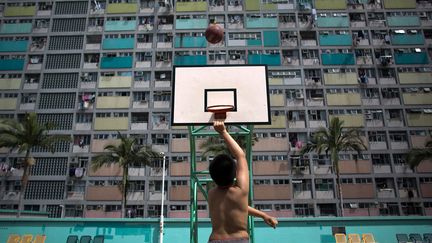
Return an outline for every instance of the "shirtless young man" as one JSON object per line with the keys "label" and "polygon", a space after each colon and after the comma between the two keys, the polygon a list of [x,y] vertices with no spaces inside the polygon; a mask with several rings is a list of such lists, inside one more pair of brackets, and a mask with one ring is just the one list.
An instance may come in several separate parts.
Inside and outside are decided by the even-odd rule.
{"label": "shirtless young man", "polygon": [[[247,219],[248,213],[254,216],[262,217],[266,223],[275,228],[277,221],[261,211],[252,208],[248,206],[249,178],[248,166],[244,151],[242,149],[226,130],[224,121],[216,120],[214,123],[214,128],[222,137],[231,153],[237,161],[237,163],[228,155],[223,154],[216,156],[210,164],[209,168],[210,174],[217,186],[209,191],[208,198],[209,209],[212,226],[212,232],[209,239],[209,243],[249,243],[249,238],[247,227]],[[236,183],[233,182],[236,177]]]}

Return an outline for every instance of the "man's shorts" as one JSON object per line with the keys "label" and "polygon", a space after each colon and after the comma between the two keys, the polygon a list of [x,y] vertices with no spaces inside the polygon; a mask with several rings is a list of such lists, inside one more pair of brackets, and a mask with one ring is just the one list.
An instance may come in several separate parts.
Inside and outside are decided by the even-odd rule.
{"label": "man's shorts", "polygon": [[211,240],[207,243],[249,243],[249,238],[236,238],[238,239],[233,239],[217,240]]}

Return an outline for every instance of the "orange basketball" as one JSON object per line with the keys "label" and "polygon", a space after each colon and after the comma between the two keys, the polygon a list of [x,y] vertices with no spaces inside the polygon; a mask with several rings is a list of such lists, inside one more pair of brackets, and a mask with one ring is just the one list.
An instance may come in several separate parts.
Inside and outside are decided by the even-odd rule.
{"label": "orange basketball", "polygon": [[205,32],[205,36],[208,42],[214,44],[218,43],[222,41],[224,36],[224,32],[223,28],[216,24],[210,24],[206,30]]}

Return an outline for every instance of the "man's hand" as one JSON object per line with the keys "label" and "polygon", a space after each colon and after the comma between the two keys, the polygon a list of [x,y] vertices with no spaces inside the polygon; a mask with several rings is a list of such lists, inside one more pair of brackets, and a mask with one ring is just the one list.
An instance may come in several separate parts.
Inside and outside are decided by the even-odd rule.
{"label": "man's hand", "polygon": [[263,218],[265,223],[271,227],[273,228],[277,228],[276,227],[278,223],[277,219],[269,216],[268,215]]}
{"label": "man's hand", "polygon": [[226,128],[224,122],[224,120],[215,120],[213,124],[213,126],[215,130],[216,131],[220,134],[224,134],[222,133],[226,132]]}

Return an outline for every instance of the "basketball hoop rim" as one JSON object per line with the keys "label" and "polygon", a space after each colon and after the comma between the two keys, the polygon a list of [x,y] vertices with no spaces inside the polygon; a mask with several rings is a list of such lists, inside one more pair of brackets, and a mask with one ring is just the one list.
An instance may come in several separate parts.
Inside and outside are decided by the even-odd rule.
{"label": "basketball hoop rim", "polygon": [[226,113],[226,112],[234,110],[235,107],[232,105],[212,105],[207,107],[207,111],[214,113]]}

